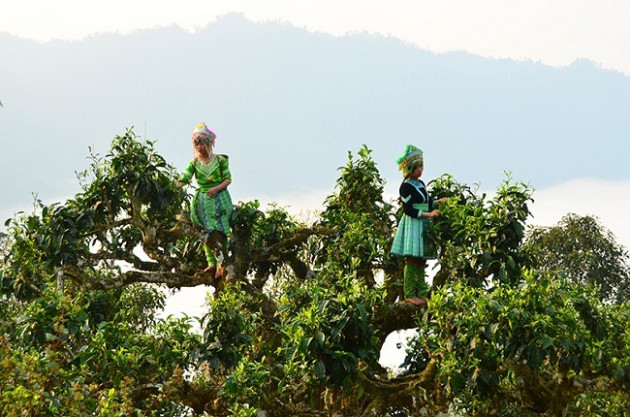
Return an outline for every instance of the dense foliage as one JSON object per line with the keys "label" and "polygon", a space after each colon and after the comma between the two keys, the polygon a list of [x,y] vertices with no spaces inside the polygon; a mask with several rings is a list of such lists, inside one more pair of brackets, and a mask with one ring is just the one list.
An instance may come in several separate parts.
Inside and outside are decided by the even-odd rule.
{"label": "dense foliage", "polygon": [[[532,232],[525,243],[531,189],[508,178],[491,199],[445,175],[429,184],[435,197],[448,197],[434,228],[441,255],[427,308],[400,302],[402,265],[388,254],[396,224],[396,205],[383,199],[383,181],[368,149],[364,147],[341,168],[337,186],[311,225],[295,219],[281,206],[262,211],[257,201],[239,203],[231,220],[233,228],[223,280],[204,273],[201,243],[206,236],[188,220],[188,196],[175,186],[176,172],[156,151],[152,142],[139,142],[131,130],[113,140],[111,150],[104,158],[93,154],[91,167],[81,175],[82,191],[69,201],[48,206],[39,202],[37,212],[6,221],[7,235],[1,235],[0,362],[0,414],[7,416],[418,416],[450,411],[473,416],[574,415],[578,416],[621,415],[630,403],[630,313],[620,297],[626,287],[608,272],[591,267],[601,260],[612,260],[612,265],[626,265],[625,255],[608,234],[595,230],[590,242],[609,242],[595,251],[581,240],[574,246],[557,246],[540,231]],[[200,318],[160,318],[167,291],[186,286],[211,289],[206,313]],[[401,373],[381,368],[378,361],[384,339],[394,330],[417,329]],[[583,250],[588,252],[589,263],[568,262]],[[614,295],[617,303],[602,303]]]}

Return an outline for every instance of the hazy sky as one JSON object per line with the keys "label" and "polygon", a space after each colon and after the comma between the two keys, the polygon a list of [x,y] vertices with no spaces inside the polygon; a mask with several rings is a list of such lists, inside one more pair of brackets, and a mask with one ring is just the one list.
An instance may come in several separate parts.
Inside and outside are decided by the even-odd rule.
{"label": "hazy sky", "polygon": [[83,0],[0,0],[0,31],[25,38],[41,41],[52,39],[79,39],[94,33],[115,31],[125,33],[139,29],[176,24],[190,31],[205,26],[227,12],[240,12],[253,21],[285,21],[295,26],[336,35],[359,31],[391,35],[415,44],[422,48],[436,52],[463,50],[486,57],[509,58],[535,61],[554,66],[565,66],[579,58],[589,59],[608,69],[615,69],[630,76],[630,2],[626,0],[408,0],[212,0],[184,0],[174,1],[152,0],[113,0],[105,1]]}

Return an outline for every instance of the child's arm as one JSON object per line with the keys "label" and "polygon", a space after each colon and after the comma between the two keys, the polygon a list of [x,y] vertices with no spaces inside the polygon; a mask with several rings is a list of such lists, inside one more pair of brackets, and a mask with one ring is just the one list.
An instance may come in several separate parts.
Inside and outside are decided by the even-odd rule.
{"label": "child's arm", "polygon": [[176,185],[181,188],[182,187],[187,184],[189,184],[195,172],[195,168],[194,161],[191,161],[186,168],[182,173],[179,178]]}
{"label": "child's arm", "polygon": [[414,186],[406,182],[401,185],[400,190],[400,194],[401,200],[403,204],[403,209],[404,213],[414,218],[419,218],[426,217],[430,218],[439,216],[439,211],[435,209],[430,209],[430,211],[422,211],[413,207],[413,203],[420,203],[421,201],[417,191]]}

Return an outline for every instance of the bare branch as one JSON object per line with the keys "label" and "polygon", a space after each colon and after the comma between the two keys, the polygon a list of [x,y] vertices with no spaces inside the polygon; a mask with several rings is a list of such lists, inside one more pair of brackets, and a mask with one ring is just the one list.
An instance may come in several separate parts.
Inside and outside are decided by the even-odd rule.
{"label": "bare branch", "polygon": [[392,407],[396,408],[419,409],[424,407],[429,400],[427,394],[435,389],[435,380],[437,373],[437,365],[435,360],[431,360],[423,371],[419,373],[406,375],[390,379],[382,379],[377,376],[362,373],[358,374],[362,381],[366,391],[371,399],[370,403],[365,407],[362,416],[381,415],[385,414],[386,410]]}
{"label": "bare branch", "polygon": [[426,306],[417,306],[409,302],[399,302],[401,303],[390,304],[375,311],[375,319],[372,325],[378,329],[377,334],[380,339],[384,340],[391,332],[399,330],[415,328],[417,327],[415,319],[416,316],[419,312],[426,311]]}
{"label": "bare branch", "polygon": [[114,222],[105,224],[99,227],[84,234],[82,237],[85,237],[93,235],[99,235],[104,232],[113,229],[123,226],[131,224],[131,218],[125,218]]}
{"label": "bare branch", "polygon": [[131,270],[123,272],[116,277],[111,279],[105,279],[95,280],[76,267],[70,266],[63,267],[64,276],[69,278],[78,283],[87,290],[100,290],[120,288],[135,283],[146,283],[163,284],[171,288],[191,287],[201,285],[208,285],[216,287],[219,281],[210,273],[198,272],[192,275],[184,272],[158,271],[149,271]]}

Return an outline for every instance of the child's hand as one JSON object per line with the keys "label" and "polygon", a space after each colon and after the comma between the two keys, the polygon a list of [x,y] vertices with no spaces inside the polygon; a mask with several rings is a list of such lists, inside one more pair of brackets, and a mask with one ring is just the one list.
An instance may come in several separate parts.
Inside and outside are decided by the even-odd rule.
{"label": "child's hand", "polygon": [[433,211],[422,213],[427,215],[425,217],[431,218],[438,217],[440,215],[439,210],[436,209],[432,210]]}
{"label": "child's hand", "polygon": [[207,195],[211,197],[215,196],[218,192],[219,191],[215,188],[217,187],[211,187],[206,193]]}

